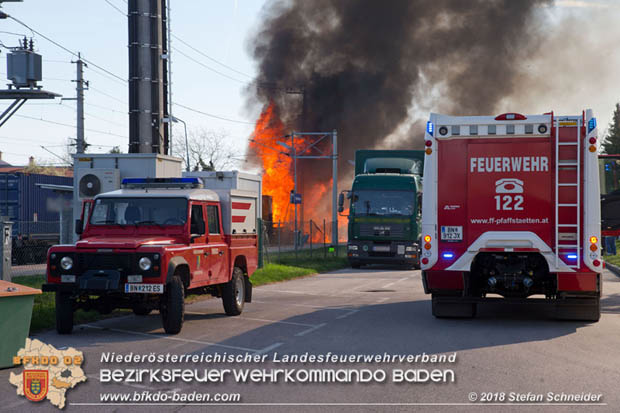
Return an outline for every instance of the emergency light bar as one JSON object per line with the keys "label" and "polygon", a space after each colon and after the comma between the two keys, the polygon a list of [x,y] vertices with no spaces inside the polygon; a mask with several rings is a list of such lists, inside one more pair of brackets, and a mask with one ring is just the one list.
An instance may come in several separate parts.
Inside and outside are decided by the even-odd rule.
{"label": "emergency light bar", "polygon": [[203,188],[204,185],[201,179],[197,177],[186,177],[182,178],[123,178],[121,185],[122,187],[127,189],[146,188],[167,188],[184,189]]}

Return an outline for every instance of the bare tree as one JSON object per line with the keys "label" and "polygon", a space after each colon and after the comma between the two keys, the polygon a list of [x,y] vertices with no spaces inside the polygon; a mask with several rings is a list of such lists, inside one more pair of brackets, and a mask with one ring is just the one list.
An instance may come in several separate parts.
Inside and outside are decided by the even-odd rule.
{"label": "bare tree", "polygon": [[[218,132],[210,130],[202,129],[201,130],[190,132],[188,136],[189,155],[190,169],[195,171],[202,170],[223,170],[231,168],[236,164],[234,149],[228,143],[229,138],[227,133],[222,131]],[[173,155],[182,158],[185,165],[187,155],[185,139],[185,135],[175,135],[173,149]]]}

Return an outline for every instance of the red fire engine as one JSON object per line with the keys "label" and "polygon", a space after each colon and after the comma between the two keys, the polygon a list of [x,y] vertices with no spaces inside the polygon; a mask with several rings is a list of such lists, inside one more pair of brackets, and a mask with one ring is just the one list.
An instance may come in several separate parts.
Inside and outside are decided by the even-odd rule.
{"label": "red fire engine", "polygon": [[508,113],[497,116],[448,116],[432,113],[425,134],[426,156],[424,170],[422,276],[425,292],[432,294],[432,312],[435,317],[474,317],[478,303],[493,300],[530,303],[540,298],[555,305],[557,319],[599,320],[602,262],[600,251],[600,200],[596,121],[590,109],[577,116],[557,116],[552,113],[525,116],[517,113]]}

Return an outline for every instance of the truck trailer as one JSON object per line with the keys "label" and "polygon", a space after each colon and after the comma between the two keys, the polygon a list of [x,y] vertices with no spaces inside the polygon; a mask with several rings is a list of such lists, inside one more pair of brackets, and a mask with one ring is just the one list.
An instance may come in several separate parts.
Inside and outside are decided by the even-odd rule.
{"label": "truck trailer", "polygon": [[422,186],[421,175],[425,151],[399,150],[357,150],[355,158],[355,176],[351,190],[342,192],[339,199],[339,211],[343,213],[345,195],[349,200],[347,258],[354,269],[367,264],[396,264],[411,267],[419,267],[420,231]]}
{"label": "truck trailer", "polygon": [[556,318],[597,321],[600,316],[601,274],[603,266],[600,247],[600,199],[596,121],[590,109],[579,115],[557,116],[552,112],[541,115],[504,114],[497,116],[451,116],[431,114],[425,134],[426,155],[424,168],[425,184],[422,224],[422,279],[425,292],[432,295],[432,314],[437,317],[475,317],[478,303],[494,300],[532,304],[537,301],[553,304]]}

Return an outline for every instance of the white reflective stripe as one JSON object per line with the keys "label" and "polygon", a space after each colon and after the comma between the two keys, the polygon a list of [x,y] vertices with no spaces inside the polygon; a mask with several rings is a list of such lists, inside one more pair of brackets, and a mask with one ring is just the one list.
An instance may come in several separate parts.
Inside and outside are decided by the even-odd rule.
{"label": "white reflective stripe", "polygon": [[[597,128],[586,134],[583,149],[583,156],[584,180],[583,191],[584,201],[583,206],[584,214],[582,239],[583,251],[583,261],[590,270],[598,273],[602,273],[602,263],[598,267],[593,265],[594,259],[602,260],[600,255],[601,240],[598,238],[597,247],[598,258],[592,258],[591,254],[589,237],[594,236],[600,238],[601,229],[600,204],[600,194],[598,162],[598,151],[593,152],[589,152],[589,139],[592,137],[597,137]],[[585,121],[586,129],[589,122],[593,117],[593,111],[587,108]]]}
{"label": "white reflective stripe", "polygon": [[576,272],[560,260],[556,266],[554,251],[536,234],[529,231],[489,231],[484,233],[469,246],[467,252],[460,257],[449,267],[445,270],[454,271],[471,271],[471,265],[475,256],[479,253],[481,249],[490,248],[533,248],[538,249],[548,263],[550,272]]}

